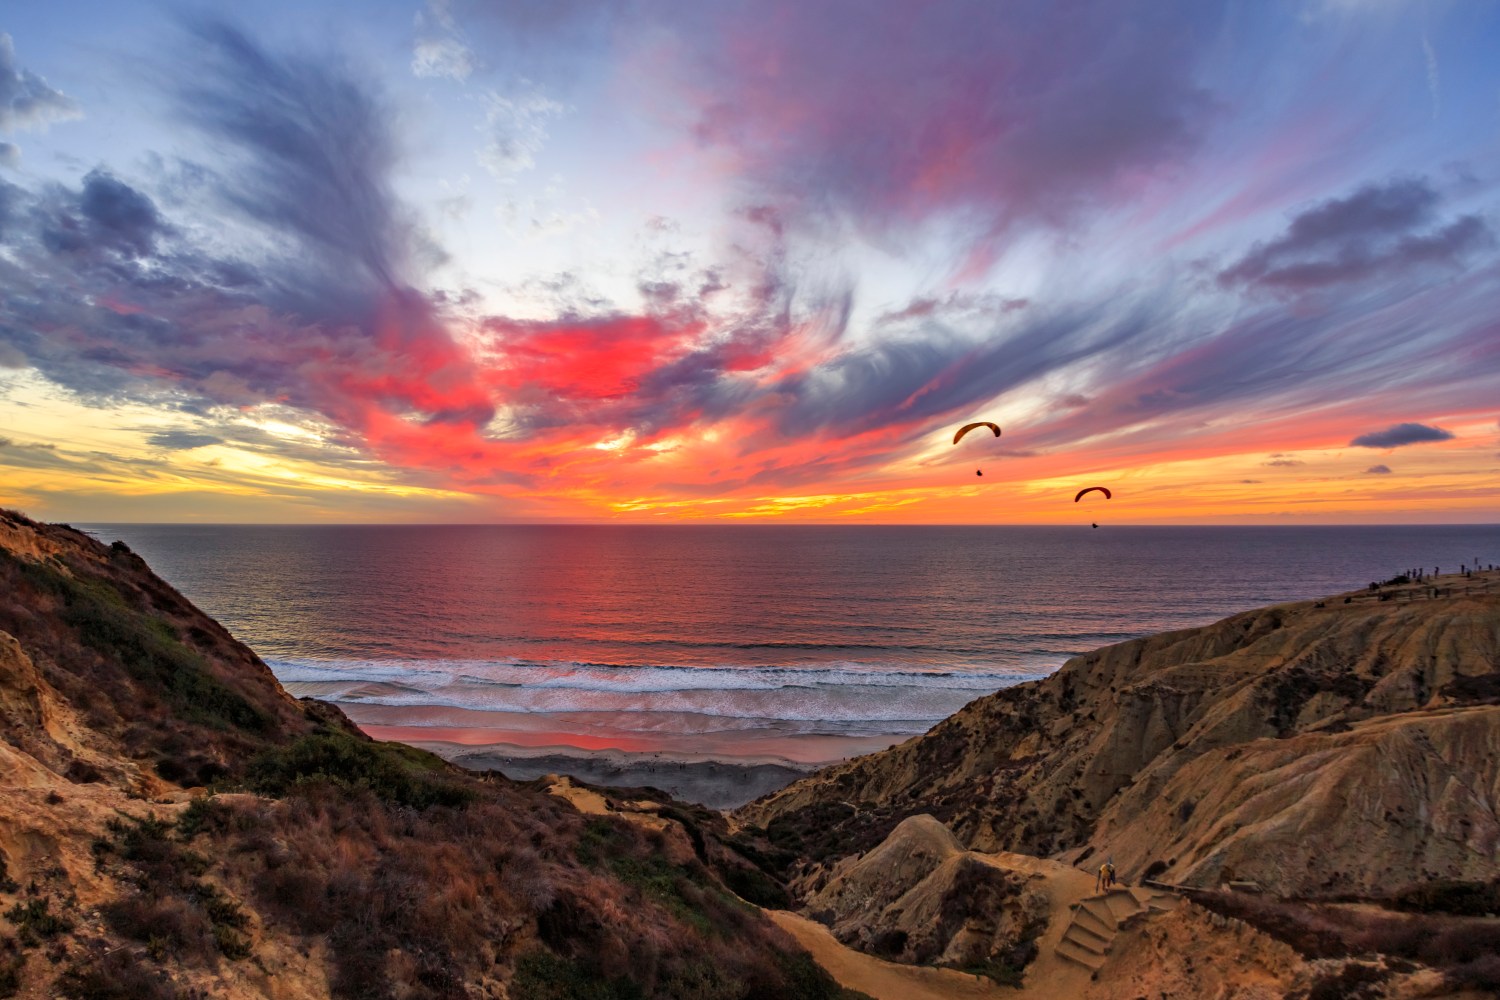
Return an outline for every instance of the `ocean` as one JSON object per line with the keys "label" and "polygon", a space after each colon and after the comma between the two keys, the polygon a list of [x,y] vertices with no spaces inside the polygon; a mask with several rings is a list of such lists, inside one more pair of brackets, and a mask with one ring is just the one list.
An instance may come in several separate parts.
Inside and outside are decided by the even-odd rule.
{"label": "ocean", "polygon": [[1500,564],[1500,526],[1348,527],[1242,527],[626,526],[242,526],[87,525],[104,542],[122,538],[168,581],[259,653],[291,693],[334,701],[377,737],[484,745],[548,746],[820,762],[878,749],[925,731],[975,697],[1049,673],[1072,655],[1127,638],[1202,624],[1255,606],[1355,589],[1415,566],[1455,571],[1464,560]]}

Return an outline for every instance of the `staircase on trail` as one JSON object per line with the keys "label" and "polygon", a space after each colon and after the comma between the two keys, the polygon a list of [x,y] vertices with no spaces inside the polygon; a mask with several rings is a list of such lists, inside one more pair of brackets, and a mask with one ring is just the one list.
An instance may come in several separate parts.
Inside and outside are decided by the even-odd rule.
{"label": "staircase on trail", "polygon": [[1173,893],[1150,887],[1135,888],[1117,887],[1100,894],[1085,897],[1074,906],[1071,920],[1055,950],[1060,957],[1096,973],[1103,966],[1108,952],[1120,930],[1140,919],[1175,908],[1180,898]]}

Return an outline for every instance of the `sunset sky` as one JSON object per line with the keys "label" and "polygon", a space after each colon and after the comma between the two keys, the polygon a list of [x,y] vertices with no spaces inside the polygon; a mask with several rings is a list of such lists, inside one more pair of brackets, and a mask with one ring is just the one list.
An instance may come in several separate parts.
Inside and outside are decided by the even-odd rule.
{"label": "sunset sky", "polygon": [[[1383,0],[1078,2],[406,0],[259,3],[247,20],[218,19],[235,6],[65,0],[0,6],[0,505],[66,521],[608,521],[747,520],[996,523],[1496,522],[1500,517],[1500,3]],[[972,419],[998,422],[1004,434],[972,433],[954,447],[953,430]]]}

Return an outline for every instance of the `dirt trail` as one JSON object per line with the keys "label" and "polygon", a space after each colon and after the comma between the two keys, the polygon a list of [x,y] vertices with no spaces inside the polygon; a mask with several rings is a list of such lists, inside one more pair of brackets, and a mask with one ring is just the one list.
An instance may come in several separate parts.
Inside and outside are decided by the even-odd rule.
{"label": "dirt trail", "polygon": [[1059,862],[1006,852],[976,855],[988,863],[1007,870],[1032,874],[1045,879],[1047,894],[1051,904],[1047,930],[1038,941],[1038,955],[1027,967],[1022,990],[1005,990],[1007,996],[1018,998],[1032,997],[1045,998],[1079,996],[1086,990],[1091,978],[1089,970],[1060,958],[1056,951],[1071,919],[1073,906],[1094,892],[1094,877],[1083,871]]}
{"label": "dirt trail", "polygon": [[878,1000],[987,1000],[991,998],[1017,998],[1027,994],[999,986],[987,979],[951,970],[893,964],[854,950],[839,943],[823,925],[790,912],[766,910],[766,914],[810,953],[814,959],[843,986],[864,992]]}
{"label": "dirt trail", "polygon": [[1027,968],[1023,988],[1002,987],[993,981],[950,970],[890,963],[842,945],[825,926],[787,911],[765,911],[769,917],[795,938],[842,985],[865,992],[878,1000],[941,1000],[945,998],[1005,998],[1019,1000],[1081,996],[1090,987],[1090,970],[1061,958],[1055,951],[1070,921],[1073,906],[1094,893],[1094,876],[1060,862],[1002,852],[974,855],[986,863],[1005,870],[1043,878],[1050,901],[1048,929],[1039,941],[1039,955]]}

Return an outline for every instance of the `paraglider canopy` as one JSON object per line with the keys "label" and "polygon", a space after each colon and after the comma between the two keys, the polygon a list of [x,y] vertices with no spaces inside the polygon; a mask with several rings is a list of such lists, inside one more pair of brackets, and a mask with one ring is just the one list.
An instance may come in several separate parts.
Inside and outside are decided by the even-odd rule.
{"label": "paraglider canopy", "polygon": [[958,444],[961,439],[970,431],[980,427],[987,427],[992,430],[995,437],[1001,436],[1001,428],[997,425],[991,422],[985,421],[980,421],[967,424],[961,427],[955,434],[953,440],[953,444]]}
{"label": "paraglider canopy", "polygon": [[1111,491],[1107,487],[1097,486],[1083,489],[1078,492],[1075,497],[1075,503],[1079,501],[1086,494],[1094,491],[1098,491],[1103,493],[1107,499],[1112,499]]}

